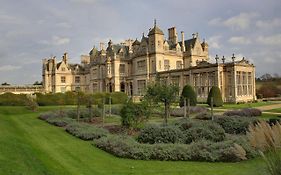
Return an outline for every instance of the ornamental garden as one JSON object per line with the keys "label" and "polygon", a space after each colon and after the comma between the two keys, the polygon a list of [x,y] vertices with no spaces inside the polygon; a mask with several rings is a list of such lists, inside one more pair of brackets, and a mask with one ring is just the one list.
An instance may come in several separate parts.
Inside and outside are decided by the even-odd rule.
{"label": "ornamental garden", "polygon": [[8,93],[1,95],[0,102],[1,105],[24,105],[32,111],[36,111],[38,106],[58,105],[60,109],[39,114],[38,118],[58,127],[62,127],[68,133],[80,139],[91,142],[93,146],[105,151],[117,157],[144,160],[200,161],[211,162],[234,162],[246,160],[265,155],[269,152],[276,151],[281,145],[281,126],[277,116],[268,120],[263,118],[264,116],[261,110],[251,107],[262,105],[262,103],[247,104],[249,107],[233,110],[224,110],[229,104],[223,104],[219,88],[214,86],[210,91],[206,104],[198,104],[196,100],[196,95],[192,87],[188,85],[184,87],[182,92],[179,92],[178,87],[171,85],[166,85],[157,81],[148,86],[144,95],[140,102],[134,102],[123,93],[110,93],[84,94],[80,92],[69,92],[62,94],[36,94],[36,97],[27,97],[23,95],[17,95]]}

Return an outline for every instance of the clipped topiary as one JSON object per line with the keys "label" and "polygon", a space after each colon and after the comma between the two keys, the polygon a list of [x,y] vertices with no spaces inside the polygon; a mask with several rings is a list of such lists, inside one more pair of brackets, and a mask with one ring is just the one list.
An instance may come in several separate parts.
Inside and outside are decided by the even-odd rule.
{"label": "clipped topiary", "polygon": [[195,92],[191,86],[189,85],[185,85],[182,91],[182,93],[180,99],[180,104],[179,102],[180,107],[183,107],[184,105],[184,99],[190,99],[190,106],[196,106],[197,102],[197,97]]}
{"label": "clipped topiary", "polygon": [[208,95],[207,102],[208,105],[211,106],[211,99],[213,96],[213,105],[214,107],[218,107],[223,106],[223,102],[220,90],[217,86],[213,86],[210,91]]}

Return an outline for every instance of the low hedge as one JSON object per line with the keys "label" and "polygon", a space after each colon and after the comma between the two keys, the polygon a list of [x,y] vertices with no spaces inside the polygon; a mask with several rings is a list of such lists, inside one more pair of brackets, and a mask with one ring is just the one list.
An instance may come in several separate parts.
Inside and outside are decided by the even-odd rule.
{"label": "low hedge", "polygon": [[181,144],[141,144],[137,142],[133,139],[129,137],[119,136],[110,135],[110,136],[94,140],[93,145],[118,157],[135,159],[146,160],[182,160],[203,161],[216,162],[220,161],[227,162],[232,162],[239,161],[247,159],[245,151],[241,145],[235,144],[231,141],[218,142],[216,143],[208,141],[203,140],[193,143],[189,145]]}
{"label": "low hedge", "polygon": [[223,129],[224,129],[226,133],[233,134],[246,134],[248,127],[251,123],[253,123],[257,122],[257,118],[253,117],[249,118],[250,117],[231,116],[220,116],[222,117],[217,117],[214,121],[220,125],[221,125]]}
{"label": "low hedge", "polygon": [[106,130],[102,128],[97,127],[86,123],[79,123],[75,122],[75,123],[70,124],[66,126],[66,131],[74,136],[79,138],[83,140],[89,140],[98,139],[102,137],[104,137],[110,133]]}
{"label": "low hedge", "polygon": [[165,127],[156,125],[149,125],[151,126],[147,126],[143,129],[141,131],[137,139],[139,143],[147,143],[151,144],[160,143],[183,143],[184,141],[184,135],[183,133],[178,127],[172,126]]}
{"label": "low hedge", "polygon": [[223,115],[228,116],[237,116],[248,117],[252,117],[261,116],[262,115],[262,111],[258,109],[254,108],[243,108],[245,109],[235,110],[226,111]]}
{"label": "low hedge", "polygon": [[69,124],[74,122],[75,120],[72,119],[67,117],[50,117],[46,119],[47,122],[53,125],[61,127],[67,126]]}
{"label": "low hedge", "polygon": [[224,140],[225,136],[225,132],[223,128],[219,125],[218,124],[211,121],[203,121],[199,123],[201,124],[197,124],[186,130],[184,130],[185,138],[185,143],[189,143],[203,139],[209,140],[210,141],[219,142]]}
{"label": "low hedge", "polygon": [[[70,110],[65,110],[63,111],[67,117],[69,117],[75,119],[77,118],[77,109],[68,109]],[[90,117],[90,113],[89,109],[83,108],[85,109],[80,109],[80,117],[81,119],[86,118],[90,118],[91,116]],[[93,107],[92,110],[92,117],[101,117],[102,115],[102,110],[96,107]]]}
{"label": "low hedge", "polygon": [[[196,113],[200,113],[207,112],[208,110],[207,108],[200,106],[190,106],[189,109],[190,114]],[[172,108],[170,112],[170,114],[171,116],[182,117],[184,116],[184,107],[180,107],[182,108]],[[187,106],[187,110],[188,112],[188,108]],[[187,115],[187,112],[186,113]]]}
{"label": "low hedge", "polygon": [[22,94],[5,93],[0,95],[0,106],[25,106],[28,99],[26,95]]}
{"label": "low hedge", "polygon": [[188,144],[192,142],[204,139],[216,142],[223,141],[225,137],[225,132],[223,128],[218,124],[212,121],[197,121],[187,120],[183,120],[171,126],[166,127],[155,125],[150,125],[142,129],[137,139],[139,143],[147,143],[151,144],[160,143],[183,143]]}

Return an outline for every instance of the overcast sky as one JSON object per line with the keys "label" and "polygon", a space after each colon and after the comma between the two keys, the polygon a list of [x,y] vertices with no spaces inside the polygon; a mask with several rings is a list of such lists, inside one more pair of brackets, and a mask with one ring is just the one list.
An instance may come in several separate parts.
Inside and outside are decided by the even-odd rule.
{"label": "overcast sky", "polygon": [[281,74],[281,0],[275,0],[154,0],[0,0],[0,83],[7,82],[13,84],[29,84],[41,79],[42,59],[55,55],[59,60],[65,51],[69,52],[70,62],[76,63],[80,61],[80,54],[88,54],[93,46],[99,47],[99,42],[107,43],[110,38],[114,44],[129,38],[141,38],[143,32],[147,35],[149,28],[153,27],[153,21],[156,17],[158,26],[167,34],[167,29],[172,26],[176,26],[178,33],[184,30],[186,39],[190,38],[193,33],[198,32],[201,39],[205,39],[209,44],[209,51],[211,60],[217,53],[220,57],[225,56],[230,60],[231,54],[235,53],[238,58],[245,57],[256,65],[256,72],[258,76],[267,72]]}

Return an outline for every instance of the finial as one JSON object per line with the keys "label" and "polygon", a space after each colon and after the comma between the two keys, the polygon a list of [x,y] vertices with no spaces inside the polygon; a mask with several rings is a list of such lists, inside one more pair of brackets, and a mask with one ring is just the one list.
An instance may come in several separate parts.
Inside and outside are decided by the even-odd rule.
{"label": "finial", "polygon": [[192,37],[195,38],[195,34],[193,32]]}
{"label": "finial", "polygon": [[235,56],[233,52],[232,56],[232,60],[234,63],[235,59]]}
{"label": "finial", "polygon": [[142,37],[144,37],[144,32],[142,32]]}
{"label": "finial", "polygon": [[216,65],[218,63],[218,59],[219,59],[218,55],[216,55],[215,59],[216,61]]}
{"label": "finial", "polygon": [[222,59],[224,65],[225,62],[225,57],[223,55]]}
{"label": "finial", "polygon": [[156,26],[156,19],[154,19],[154,26]]}

